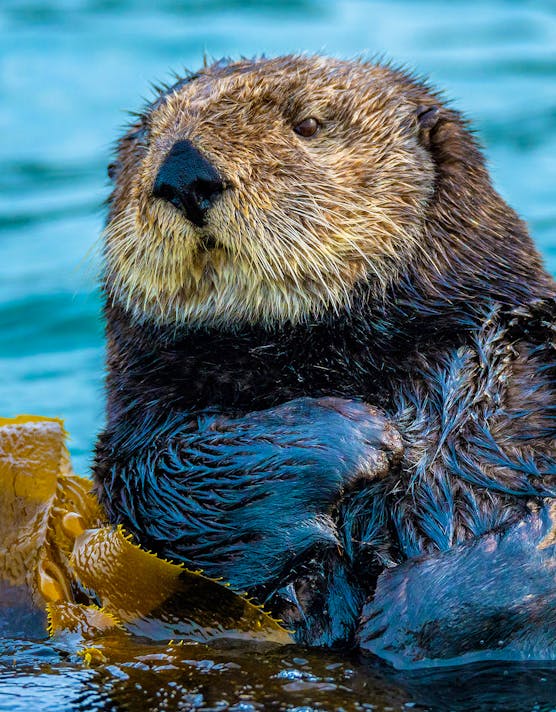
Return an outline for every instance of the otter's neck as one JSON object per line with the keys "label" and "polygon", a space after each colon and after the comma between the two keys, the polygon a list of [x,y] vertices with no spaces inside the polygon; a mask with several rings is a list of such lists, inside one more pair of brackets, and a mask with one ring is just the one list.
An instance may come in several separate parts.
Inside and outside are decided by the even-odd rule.
{"label": "otter's neck", "polygon": [[108,419],[118,416],[122,410],[132,414],[153,405],[166,412],[214,409],[240,413],[269,407],[297,397],[329,395],[368,398],[380,381],[372,378],[372,371],[381,369],[372,341],[372,329],[369,319],[360,314],[295,326],[268,329],[252,326],[227,331],[210,329],[187,330],[177,334],[151,325],[138,324],[119,306],[108,303],[106,309],[108,345]]}
{"label": "otter's neck", "polygon": [[397,291],[380,304],[370,304],[363,289],[349,311],[313,322],[273,328],[250,326],[227,331],[212,329],[185,330],[179,333],[136,322],[122,308],[109,302],[106,307],[108,346],[108,418],[143,416],[146,410],[163,417],[173,411],[190,412],[212,409],[238,414],[270,407],[298,397],[333,396],[362,399],[388,409],[391,380],[410,375],[416,352],[422,356],[443,350],[464,340],[472,319],[463,304],[436,305],[403,289],[403,279]]}

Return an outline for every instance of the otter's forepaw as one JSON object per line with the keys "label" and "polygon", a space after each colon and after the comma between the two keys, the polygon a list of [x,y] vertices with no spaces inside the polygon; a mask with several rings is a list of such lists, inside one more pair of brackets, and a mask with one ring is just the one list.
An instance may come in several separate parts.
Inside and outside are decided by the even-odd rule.
{"label": "otter's forepaw", "polygon": [[225,422],[225,428],[234,427],[234,438],[241,437],[244,426],[250,446],[258,447],[257,442],[262,438],[277,451],[273,456],[275,464],[279,461],[289,467],[291,462],[299,463],[298,476],[312,491],[317,490],[312,497],[324,503],[334,502],[346,487],[350,487],[361,479],[372,480],[383,478],[400,460],[403,453],[402,437],[394,424],[379,410],[359,400],[334,397],[311,398],[307,397],[289,401],[279,406],[251,414],[241,421]]}
{"label": "otter's forepaw", "polygon": [[352,470],[346,473],[346,485],[362,479],[378,479],[389,473],[391,469],[397,465],[402,458],[404,447],[402,436],[393,422],[389,420],[383,412],[361,401],[330,397],[316,399],[316,403],[321,407],[338,413],[345,421],[338,431],[338,437],[343,439],[347,452],[351,452],[355,465]]}

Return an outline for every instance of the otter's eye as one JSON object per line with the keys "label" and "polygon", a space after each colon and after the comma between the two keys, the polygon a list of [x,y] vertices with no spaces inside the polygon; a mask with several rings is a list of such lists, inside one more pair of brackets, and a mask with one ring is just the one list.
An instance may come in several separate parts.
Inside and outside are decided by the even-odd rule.
{"label": "otter's eye", "polygon": [[310,117],[305,119],[299,123],[294,127],[294,131],[299,135],[306,138],[316,135],[320,127],[319,122],[314,117]]}

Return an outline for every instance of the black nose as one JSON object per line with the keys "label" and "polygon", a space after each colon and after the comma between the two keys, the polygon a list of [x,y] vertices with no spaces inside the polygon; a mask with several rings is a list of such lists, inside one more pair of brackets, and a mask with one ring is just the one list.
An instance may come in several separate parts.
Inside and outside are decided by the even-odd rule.
{"label": "black nose", "polygon": [[166,200],[179,209],[183,210],[190,221],[199,227],[204,225],[207,212],[216,199],[224,191],[225,186],[221,177],[212,165],[194,146],[190,141],[184,140],[176,142],[166,157],[158,172],[153,189],[153,196]]}

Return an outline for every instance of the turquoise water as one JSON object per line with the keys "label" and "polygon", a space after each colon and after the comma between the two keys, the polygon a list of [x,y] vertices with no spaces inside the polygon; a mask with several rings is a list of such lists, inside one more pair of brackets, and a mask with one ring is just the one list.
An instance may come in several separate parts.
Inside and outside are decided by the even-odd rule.
{"label": "turquoise water", "polygon": [[[288,0],[281,2],[247,0],[179,2],[172,0],[0,0],[0,415],[28,412],[64,417],[72,437],[71,448],[78,471],[87,473],[93,440],[102,422],[103,345],[100,297],[95,286],[99,267],[96,246],[103,219],[102,203],[108,193],[105,172],[112,143],[126,119],[125,109],[139,109],[152,81],[169,78],[172,70],[201,65],[204,56],[275,54],[298,50],[317,51],[348,57],[363,53],[384,55],[430,76],[473,120],[486,151],[498,189],[528,222],[552,272],[556,273],[556,5],[551,1],[395,0],[388,2]],[[0,681],[0,709],[39,709],[47,699],[55,710],[93,703],[80,686],[94,675],[64,662],[64,652],[46,645],[39,652],[40,665],[23,644],[1,652],[23,661],[11,686]],[[344,661],[327,673],[318,660],[306,664],[320,670],[304,673],[303,665],[277,660],[272,676],[293,668],[303,671],[297,683],[303,692],[290,695],[291,705],[320,702],[317,692],[301,683],[312,674],[323,685],[345,686],[349,667]],[[413,686],[403,692],[393,682],[380,683],[357,669],[357,689],[374,689],[376,708],[400,708],[416,699]],[[535,700],[546,692],[546,676],[526,673],[523,699]],[[128,710],[139,700],[129,696],[120,704]]]}

